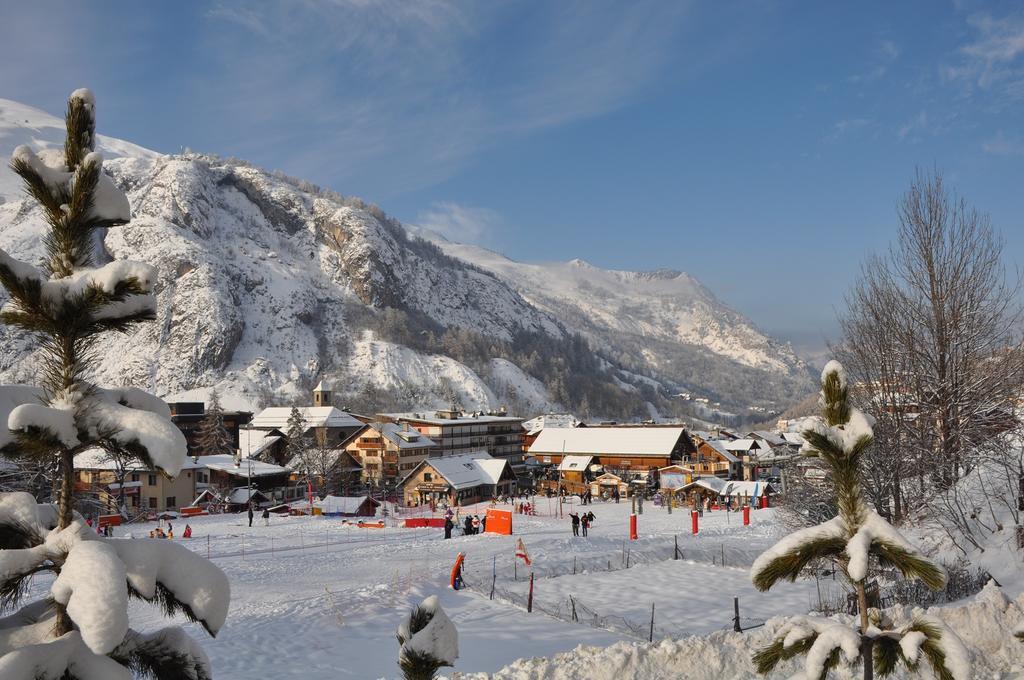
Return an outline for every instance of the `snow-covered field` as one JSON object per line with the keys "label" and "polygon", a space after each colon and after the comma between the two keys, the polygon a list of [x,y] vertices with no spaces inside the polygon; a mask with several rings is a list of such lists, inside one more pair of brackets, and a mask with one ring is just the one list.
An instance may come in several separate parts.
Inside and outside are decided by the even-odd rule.
{"label": "snow-covered field", "polygon": [[[767,593],[755,592],[747,571],[754,558],[780,536],[773,509],[753,511],[750,526],[743,527],[739,513],[706,512],[698,536],[691,536],[689,514],[647,504],[639,520],[639,540],[626,540],[630,504],[598,503],[586,507],[598,517],[588,537],[572,538],[569,520],[557,518],[557,502],[537,498],[540,517],[514,516],[514,536],[459,536],[445,542],[440,529],[405,529],[390,517],[385,529],[362,529],[333,517],[272,517],[268,526],[257,516],[251,529],[244,514],[189,519],[194,537],[183,541],[184,520],[174,522],[175,540],[210,558],[227,573],[232,588],[229,619],[214,641],[197,626],[180,621],[205,646],[219,680],[265,677],[388,679],[399,677],[395,631],[403,616],[426,596],[436,595],[459,631],[460,657],[446,677],[477,680],[657,678],[755,678],[748,656],[782,623],[777,617],[803,613],[817,600],[814,581],[782,585]],[[975,652],[976,678],[1024,678],[1024,644],[1012,642],[1007,626],[1024,619],[1024,599],[1009,603],[994,586],[970,601],[942,608],[941,615]],[[532,558],[535,577],[534,612],[525,611],[528,570],[513,560],[515,539],[522,538]],[[130,619],[144,631],[167,623],[155,606],[133,601]],[[448,587],[450,569],[458,552],[466,552],[466,590],[454,591]],[[732,633],[733,597],[739,597],[744,633]],[[117,536],[146,536],[152,524],[118,528]],[[654,643],[648,643],[652,602],[655,616]],[[493,573],[497,575],[494,600],[490,596]],[[677,539],[682,559],[672,559]],[[486,504],[468,510],[483,515]],[[578,622],[571,621],[574,603]]]}
{"label": "snow-covered field", "polygon": [[[478,535],[443,540],[441,529],[397,529],[391,519],[385,529],[360,529],[333,518],[273,517],[268,528],[258,516],[250,529],[244,515],[209,516],[190,520],[194,536],[184,543],[204,556],[207,552],[228,575],[233,589],[229,620],[217,639],[204,641],[218,678],[272,677],[337,678],[398,678],[396,627],[409,607],[434,593],[459,630],[460,656],[454,672],[495,672],[522,657],[548,656],[586,644],[600,647],[648,636],[651,602],[655,602],[655,635],[681,636],[731,628],[733,595],[740,597],[743,619],[766,618],[769,614],[806,612],[813,585],[801,584],[769,594],[755,593],[743,568],[774,539],[773,510],[754,511],[751,526],[743,527],[739,514],[707,513],[696,538],[689,533],[689,514],[648,505],[639,519],[640,540],[626,541],[630,504],[598,503],[588,507],[598,517],[589,537],[573,538],[568,518],[514,516],[514,536]],[[527,572],[520,563],[517,582],[513,562],[514,540],[522,537],[534,562],[536,610],[528,614],[516,598],[501,597],[501,593],[525,593]],[[588,610],[607,617],[606,628],[571,621],[554,618],[539,610],[563,606],[571,593],[580,603],[579,619],[584,620]],[[465,577],[471,588],[456,592],[447,587],[451,565],[460,550],[467,555]],[[155,627],[163,620],[156,610],[135,602],[131,620]],[[146,535],[146,524],[117,530],[119,534]],[[492,569],[497,565],[497,597],[489,600]],[[538,498],[541,513],[556,512],[557,505]],[[671,560],[675,534],[684,559]],[[173,529],[179,537],[185,522],[177,521]],[[635,634],[623,620],[644,630]],[[718,567],[724,550],[727,566]],[[206,636],[190,625],[193,635]]]}

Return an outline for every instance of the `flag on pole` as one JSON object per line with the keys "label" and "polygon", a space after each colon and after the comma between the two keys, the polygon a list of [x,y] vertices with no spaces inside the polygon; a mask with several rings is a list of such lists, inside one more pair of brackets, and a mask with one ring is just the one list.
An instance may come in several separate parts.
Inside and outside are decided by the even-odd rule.
{"label": "flag on pole", "polygon": [[516,546],[516,553],[515,555],[517,559],[522,559],[527,566],[531,566],[531,560],[528,554],[524,544],[521,538],[518,538]]}

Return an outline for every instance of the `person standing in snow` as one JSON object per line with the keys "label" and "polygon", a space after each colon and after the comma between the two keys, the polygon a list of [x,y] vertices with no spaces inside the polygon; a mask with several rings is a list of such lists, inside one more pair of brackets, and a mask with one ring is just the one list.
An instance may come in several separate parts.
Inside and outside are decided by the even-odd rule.
{"label": "person standing in snow", "polygon": [[480,520],[478,516],[474,515],[472,519],[472,533],[475,535],[480,533]]}
{"label": "person standing in snow", "polygon": [[589,514],[584,513],[581,518],[582,533],[583,537],[587,537],[588,533],[588,529],[590,524]]}
{"label": "person standing in snow", "polygon": [[269,522],[270,516],[269,509],[265,508],[262,514],[262,517],[264,521],[265,526],[269,526]]}
{"label": "person standing in snow", "polygon": [[473,529],[472,520],[471,516],[467,515],[464,522],[464,535],[472,535]]}
{"label": "person standing in snow", "polygon": [[250,528],[252,527],[254,515],[253,508],[251,504],[251,502],[248,506],[248,524]]}
{"label": "person standing in snow", "polygon": [[450,539],[451,537],[454,524],[451,517],[449,516],[445,518],[444,527],[444,539]]}
{"label": "person standing in snow", "polygon": [[189,539],[192,535],[192,530],[189,524],[186,524],[186,526],[183,534],[183,538]]}
{"label": "person standing in snow", "polygon": [[486,533],[486,521],[487,519],[486,514],[480,521],[480,529],[481,533]]}
{"label": "person standing in snow", "polygon": [[569,515],[571,520],[571,524],[573,536],[579,536],[580,516],[576,513],[572,511]]}

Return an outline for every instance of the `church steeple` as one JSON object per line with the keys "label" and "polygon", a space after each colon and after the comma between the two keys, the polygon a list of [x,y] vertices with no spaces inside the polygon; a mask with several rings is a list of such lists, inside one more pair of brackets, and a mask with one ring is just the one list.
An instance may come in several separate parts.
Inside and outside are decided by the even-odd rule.
{"label": "church steeple", "polygon": [[313,403],[314,407],[325,407],[333,405],[333,391],[330,384],[325,380],[321,380],[319,384],[313,389]]}

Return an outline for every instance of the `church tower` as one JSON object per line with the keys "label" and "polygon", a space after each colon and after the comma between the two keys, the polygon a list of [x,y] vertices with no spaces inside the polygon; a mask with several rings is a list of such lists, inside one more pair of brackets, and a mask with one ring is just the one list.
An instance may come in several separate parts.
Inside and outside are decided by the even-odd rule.
{"label": "church tower", "polygon": [[333,392],[329,383],[325,379],[320,382],[313,391],[313,407],[329,407],[333,405]]}

